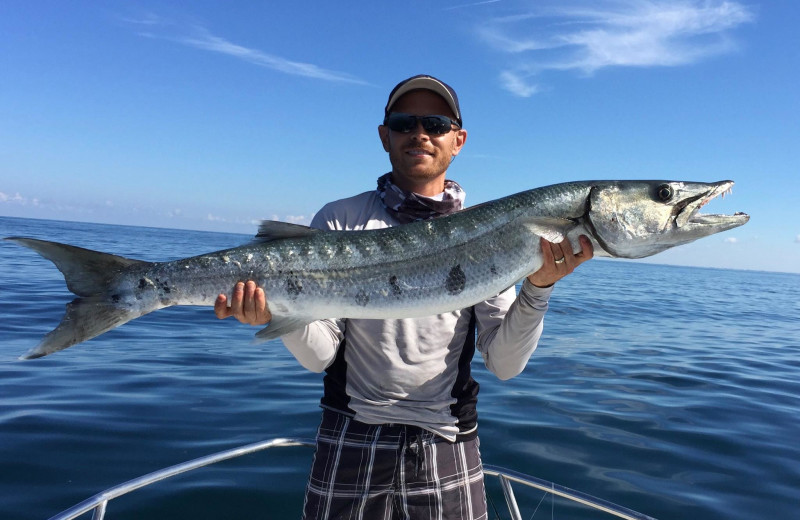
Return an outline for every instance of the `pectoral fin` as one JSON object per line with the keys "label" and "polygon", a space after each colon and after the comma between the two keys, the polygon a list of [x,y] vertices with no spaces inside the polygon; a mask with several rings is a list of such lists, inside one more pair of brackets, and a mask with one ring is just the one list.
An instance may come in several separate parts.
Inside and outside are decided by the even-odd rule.
{"label": "pectoral fin", "polygon": [[523,220],[522,224],[533,233],[544,238],[549,241],[554,243],[558,243],[564,240],[570,230],[574,228],[577,224],[572,220],[554,217],[532,217]]}

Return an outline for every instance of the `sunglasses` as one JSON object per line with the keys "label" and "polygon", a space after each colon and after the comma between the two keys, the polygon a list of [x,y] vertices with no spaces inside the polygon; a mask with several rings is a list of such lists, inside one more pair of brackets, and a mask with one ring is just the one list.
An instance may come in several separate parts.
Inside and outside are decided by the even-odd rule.
{"label": "sunglasses", "polygon": [[434,115],[418,116],[402,113],[390,113],[383,123],[393,131],[401,133],[409,133],[416,129],[419,121],[426,133],[434,135],[442,135],[452,131],[452,126],[461,127],[456,121],[441,115]]}

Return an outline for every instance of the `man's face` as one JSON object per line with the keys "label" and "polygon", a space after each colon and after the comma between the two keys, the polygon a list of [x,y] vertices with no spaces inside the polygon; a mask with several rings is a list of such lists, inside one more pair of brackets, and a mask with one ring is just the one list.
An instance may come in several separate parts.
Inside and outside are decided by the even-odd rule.
{"label": "man's face", "polygon": [[[442,192],[445,173],[453,157],[458,154],[466,139],[466,131],[462,129],[454,130],[442,135],[428,134],[419,122],[415,129],[408,133],[395,132],[382,125],[378,129],[384,148],[389,154],[393,170],[393,182],[402,188],[411,191],[418,191],[422,186],[430,188],[436,183],[436,193]],[[415,90],[404,95],[392,106],[392,111],[420,116],[429,115],[443,115],[454,119],[456,117],[442,97],[428,90]],[[435,193],[422,193],[428,195]]]}

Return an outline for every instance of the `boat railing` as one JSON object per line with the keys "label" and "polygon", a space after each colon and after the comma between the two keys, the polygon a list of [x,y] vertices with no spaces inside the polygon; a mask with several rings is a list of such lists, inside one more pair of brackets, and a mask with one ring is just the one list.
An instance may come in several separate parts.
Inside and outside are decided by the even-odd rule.
{"label": "boat railing", "polygon": [[[152,472],[105,490],[50,518],[50,520],[72,520],[92,511],[92,520],[104,520],[109,501],[151,484],[213,464],[268,449],[278,447],[302,446],[314,447],[315,441],[307,439],[275,438],[215,453]],[[561,497],[599,511],[628,520],[656,520],[651,517],[573,489],[511,470],[491,465],[484,465],[484,474],[499,479],[511,520],[523,520],[511,483],[515,483],[543,491],[548,495]]]}

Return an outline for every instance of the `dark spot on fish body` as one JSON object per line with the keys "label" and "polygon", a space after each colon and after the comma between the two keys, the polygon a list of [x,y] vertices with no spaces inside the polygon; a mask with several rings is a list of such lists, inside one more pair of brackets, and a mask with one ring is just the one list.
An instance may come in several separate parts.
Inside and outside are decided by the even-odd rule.
{"label": "dark spot on fish body", "polygon": [[466,275],[459,264],[453,267],[448,274],[445,284],[447,292],[452,295],[456,295],[460,293],[464,290],[466,283]]}
{"label": "dark spot on fish body", "polygon": [[138,288],[141,290],[147,287],[148,283],[146,279],[144,278],[139,279]]}
{"label": "dark spot on fish body", "polygon": [[353,249],[351,247],[348,243],[343,242],[338,244],[334,255],[332,255],[336,258],[348,259],[352,257],[354,253]]}
{"label": "dark spot on fish body", "polygon": [[303,291],[303,284],[301,280],[290,270],[286,279],[286,289],[287,293],[292,300],[296,300]]}
{"label": "dark spot on fish body", "polygon": [[112,302],[115,303],[119,303],[121,299],[121,296],[118,294],[113,294],[111,297]]}
{"label": "dark spot on fish body", "polygon": [[156,277],[155,279],[154,277],[156,287],[157,287],[162,294],[167,294],[171,293],[171,288],[168,282],[169,281],[163,281]]}
{"label": "dark spot on fish body", "polygon": [[393,275],[389,279],[389,284],[392,290],[392,295],[397,298],[398,298],[404,293],[398,282],[397,276]]}
{"label": "dark spot on fish body", "polygon": [[364,307],[368,305],[370,299],[368,294],[362,289],[356,294],[355,299],[356,304],[360,306]]}
{"label": "dark spot on fish body", "polygon": [[490,273],[493,275],[498,275],[499,272],[497,266],[493,264],[490,267]]}

